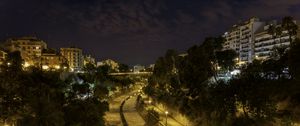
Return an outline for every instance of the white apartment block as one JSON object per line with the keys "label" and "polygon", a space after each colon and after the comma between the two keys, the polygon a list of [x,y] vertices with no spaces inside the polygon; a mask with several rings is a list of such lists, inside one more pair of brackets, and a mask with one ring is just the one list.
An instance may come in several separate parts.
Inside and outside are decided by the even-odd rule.
{"label": "white apartment block", "polygon": [[223,46],[224,50],[226,50],[231,49],[236,51],[239,55],[239,62],[243,64],[246,63],[251,63],[253,58],[254,58],[254,35],[257,30],[261,27],[264,26],[265,23],[260,21],[258,18],[251,18],[249,20],[237,25],[234,25],[228,32],[224,32],[226,33],[222,36],[225,38],[225,42]]}
{"label": "white apartment block", "polygon": [[235,25],[230,29],[231,30],[227,32],[222,36],[225,38],[225,42],[223,46],[224,49],[227,50],[231,49],[237,51],[235,52],[239,52],[240,48],[240,42],[239,44],[240,38],[240,30],[238,26],[236,25]]}
{"label": "white apartment block", "polygon": [[[255,35],[255,39],[254,50],[255,58],[261,60],[265,60],[269,58],[270,58],[275,47],[289,47],[290,43],[289,38],[287,31],[282,31],[282,34],[279,36],[274,36],[268,33],[268,28],[269,30],[270,25],[275,25],[276,27],[280,27],[280,25],[272,24],[267,24],[269,25],[265,25],[262,30],[258,31]],[[292,36],[292,39],[295,39],[296,36]]]}
{"label": "white apartment block", "polygon": [[[223,36],[225,39],[225,41],[223,45],[223,49],[226,50],[231,49],[236,51],[239,55],[238,60],[239,58],[239,64],[251,63],[254,59],[263,60],[270,58],[273,52],[273,49],[280,46],[285,47],[289,47],[290,43],[289,38],[287,31],[282,31],[281,35],[273,36],[269,33],[268,32],[270,25],[272,25],[276,27],[281,27],[281,24],[276,23],[276,21],[268,22],[263,22],[261,21],[257,18],[251,18],[251,19],[243,23],[238,25],[234,25],[230,30],[226,32]],[[298,30],[299,31],[297,35],[291,36],[292,40],[296,38],[296,36],[300,37],[300,26]]]}
{"label": "white apartment block", "polygon": [[60,48],[60,51],[61,55],[67,59],[69,67],[72,72],[75,71],[80,71],[83,67],[83,60],[82,49],[71,47],[69,48]]}

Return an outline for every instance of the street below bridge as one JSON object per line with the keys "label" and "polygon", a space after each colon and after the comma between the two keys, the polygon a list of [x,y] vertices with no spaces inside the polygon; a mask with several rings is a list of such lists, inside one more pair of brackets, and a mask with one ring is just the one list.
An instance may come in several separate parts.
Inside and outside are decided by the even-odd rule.
{"label": "street below bridge", "polygon": [[120,112],[120,107],[123,101],[128,97],[130,97],[129,99],[125,101],[125,103],[123,107],[123,113],[127,122],[128,125],[131,126],[144,126],[145,124],[145,122],[136,110],[135,107],[136,100],[137,96],[133,95],[139,92],[140,87],[136,86],[133,90],[116,97],[109,101],[109,111],[105,113],[107,114],[105,116],[106,126],[123,126],[121,119]]}

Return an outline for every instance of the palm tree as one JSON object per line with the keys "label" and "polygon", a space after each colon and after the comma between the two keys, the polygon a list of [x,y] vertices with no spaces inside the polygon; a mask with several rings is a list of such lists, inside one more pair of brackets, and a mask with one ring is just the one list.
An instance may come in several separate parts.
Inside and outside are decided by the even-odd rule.
{"label": "palm tree", "polygon": [[298,27],[295,23],[293,17],[289,16],[285,17],[282,19],[282,28],[285,30],[287,30],[289,37],[289,41],[292,42],[292,36],[297,34],[297,31]]}
{"label": "palm tree", "polygon": [[281,25],[279,28],[278,26],[275,30],[275,33],[277,37],[278,39],[279,37],[279,43],[281,44],[282,30],[283,32],[282,27]]}
{"label": "palm tree", "polygon": [[272,24],[270,24],[267,32],[268,32],[268,34],[272,35],[272,37],[275,43],[276,35],[276,27]]}

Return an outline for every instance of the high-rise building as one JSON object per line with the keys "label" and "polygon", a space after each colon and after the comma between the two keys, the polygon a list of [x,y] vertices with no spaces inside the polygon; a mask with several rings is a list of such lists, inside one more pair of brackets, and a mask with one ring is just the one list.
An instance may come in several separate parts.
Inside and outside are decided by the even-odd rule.
{"label": "high-rise building", "polygon": [[226,50],[231,49],[236,51],[239,55],[239,59],[240,63],[247,63],[252,62],[252,60],[254,56],[254,34],[260,27],[264,26],[265,23],[261,21],[257,18],[252,18],[240,24],[236,25],[233,26],[229,31],[225,32],[226,33],[222,36],[225,38],[225,42],[223,46],[223,49]]}
{"label": "high-rise building", "polygon": [[254,33],[261,27],[266,23],[259,21],[259,19],[257,18],[253,18],[247,21],[240,27],[241,31],[240,31],[241,36],[240,41],[240,50],[239,57],[240,61],[248,63],[251,63],[254,57]]}
{"label": "high-rise building", "polygon": [[67,59],[69,67],[71,71],[78,71],[82,70],[83,64],[83,60],[82,49],[73,47],[69,47],[71,48],[60,48],[60,51],[61,55]]}
{"label": "high-rise building", "polygon": [[[290,45],[289,38],[287,31],[282,31],[282,33],[279,37],[279,35],[275,36],[272,35],[268,32],[270,27],[271,26],[273,25],[275,27],[281,27],[281,26],[275,23],[271,23],[273,24],[268,24],[266,25],[260,30],[255,33],[255,39],[254,50],[255,58],[258,59],[263,60],[268,59],[273,51],[274,47],[283,47],[283,46],[287,47]],[[294,38],[294,37],[295,36],[291,37]]]}
{"label": "high-rise building", "polygon": [[34,65],[38,64],[39,59],[42,54],[42,50],[45,49],[47,49],[47,45],[44,41],[39,39],[35,37],[22,37],[20,38],[13,38],[9,39],[5,42],[4,47],[5,48],[10,52],[16,51],[20,51],[20,52],[22,59],[26,62],[24,63],[30,65]]}
{"label": "high-rise building", "polygon": [[[273,52],[275,47],[278,47],[289,48],[291,42],[290,41],[290,37],[287,30],[285,30],[282,28],[280,27],[282,26],[281,24],[276,22],[277,21],[272,21],[274,22],[268,23],[262,28],[255,33],[255,48],[254,50],[255,54],[255,58],[260,60],[264,60],[269,59]],[[274,34],[273,35],[268,32],[271,26],[272,26],[276,29],[282,29],[278,31]],[[293,41],[296,37],[300,37],[299,34],[295,34],[297,35],[292,35],[291,38]],[[299,28],[297,33],[300,33]],[[294,21],[295,24],[298,22]]]}
{"label": "high-rise building", "polygon": [[[271,54],[272,54],[275,47],[289,47],[290,43],[288,32],[282,28],[281,29],[281,24],[276,21],[267,22],[263,22],[256,18],[253,18],[239,25],[235,25],[227,32],[222,36],[225,38],[225,42],[223,45],[223,49],[225,50],[232,49],[236,51],[239,55],[239,63],[250,63],[255,59],[264,60],[270,58]],[[282,30],[272,35],[269,31],[270,26],[274,27],[276,29],[280,29]],[[291,36],[291,37],[293,41],[296,37],[300,37],[300,29],[298,29],[297,35],[295,35]],[[298,22],[294,21],[295,25]]]}
{"label": "high-rise building", "polygon": [[223,36],[225,39],[225,41],[223,47],[224,50],[228,50],[231,49],[237,51],[235,52],[239,52],[240,48],[240,30],[238,26],[236,25],[234,25],[230,30],[223,35]]}

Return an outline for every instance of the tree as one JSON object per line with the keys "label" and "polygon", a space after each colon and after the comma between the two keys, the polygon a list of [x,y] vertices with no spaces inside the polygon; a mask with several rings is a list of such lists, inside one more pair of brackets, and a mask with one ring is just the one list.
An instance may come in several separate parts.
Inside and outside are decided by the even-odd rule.
{"label": "tree", "polygon": [[288,64],[289,70],[291,73],[292,77],[298,81],[300,80],[300,56],[299,58],[300,50],[300,40],[298,39],[296,39],[294,44],[293,42],[291,45],[291,48],[288,53]]}
{"label": "tree", "polygon": [[284,45],[280,46],[275,46],[272,50],[271,56],[269,56],[273,59],[278,60],[286,54],[286,49],[287,51],[288,46],[282,46]]}
{"label": "tree", "polygon": [[23,88],[23,84],[21,83],[22,79],[22,77],[24,74],[22,70],[22,63],[23,61],[21,57],[20,52],[16,51],[17,52],[8,53],[7,58],[3,65],[1,65],[0,80],[0,117],[3,121],[5,123],[9,121],[10,120],[16,120],[18,116],[22,115],[21,111],[23,111],[24,107],[23,100],[20,98],[22,98],[22,94],[20,94],[20,92]]}
{"label": "tree", "polygon": [[91,64],[92,63],[87,63],[83,68],[83,70],[87,73],[91,74],[95,73],[96,69],[95,65]]}
{"label": "tree", "polygon": [[84,100],[75,100],[71,101],[68,105],[64,107],[65,116],[65,120],[66,120],[65,126],[104,126],[104,120],[103,118],[104,112],[108,110],[108,104],[104,102],[101,102],[94,98],[90,99]]}
{"label": "tree", "polygon": [[94,97],[98,98],[102,100],[102,99],[106,99],[109,93],[109,91],[106,86],[105,88],[103,85],[98,84],[96,85],[95,86],[94,93]]}
{"label": "tree", "polygon": [[273,41],[275,42],[276,37],[277,39],[276,32],[276,26],[275,26],[272,24],[270,24],[267,32],[268,32],[268,34],[272,35]]}
{"label": "tree", "polygon": [[233,50],[226,50],[222,51],[217,51],[216,53],[216,57],[218,65],[219,66],[224,69],[227,70],[232,70],[235,65],[235,58],[237,58],[237,53]]}
{"label": "tree", "polygon": [[[277,26],[275,30],[276,38],[279,38],[279,42],[281,46],[281,39],[283,32],[282,26],[279,26],[278,28]],[[275,41],[274,40],[274,42],[275,42]]]}
{"label": "tree", "polygon": [[[0,116],[1,122],[13,125],[12,124],[38,126],[58,126],[69,125],[72,120],[76,119],[76,117],[70,115],[69,111],[65,111],[79,104],[73,105],[76,103],[82,103],[84,107],[77,109],[72,109],[73,115],[82,114],[80,109],[89,113],[82,116],[85,120],[83,120],[84,124],[88,126],[93,125],[104,125],[104,119],[103,121],[104,112],[107,111],[108,107],[106,102],[100,102],[104,98],[92,95],[94,93],[94,89],[90,85],[90,79],[94,80],[96,78],[92,78],[79,74],[72,77],[78,77],[85,81],[81,84],[74,84],[74,78],[63,81],[60,78],[60,73],[51,71],[43,71],[38,68],[32,68],[27,71],[23,71],[22,66],[22,59],[19,52],[14,52],[9,54],[7,59],[1,67],[0,78]],[[81,125],[81,122],[73,125]],[[88,99],[84,99],[87,94]],[[102,92],[106,94],[108,92]]]}
{"label": "tree", "polygon": [[289,42],[292,42],[292,36],[297,34],[298,25],[296,24],[295,23],[293,17],[289,16],[285,17],[282,19],[282,28],[285,30],[287,30],[289,37]]}
{"label": "tree", "polygon": [[128,72],[129,70],[129,66],[125,64],[121,63],[120,65],[119,63],[119,68],[118,68],[120,72]]}
{"label": "tree", "polygon": [[108,75],[111,70],[110,66],[106,65],[102,66],[100,66],[96,68],[96,72],[95,75],[98,81],[103,82],[108,79]]}
{"label": "tree", "polygon": [[272,24],[270,26],[269,24],[268,32],[271,36],[272,35],[274,43],[277,37],[278,39],[279,37],[279,42],[281,43],[282,30],[282,26],[276,26]]}
{"label": "tree", "polygon": [[272,79],[267,79],[262,76],[263,74],[263,67],[261,63],[261,61],[253,61],[253,63],[249,64],[242,72],[240,78],[232,80],[230,83],[231,92],[234,92],[238,103],[240,103],[240,108],[242,108],[243,113],[245,117],[245,118],[255,120],[257,121],[262,120],[268,120],[273,118],[276,111],[275,103],[274,102],[270,97],[270,87],[272,87]]}
{"label": "tree", "polygon": [[8,53],[6,61],[4,63],[4,68],[5,66],[8,70],[9,71],[15,73],[17,73],[23,70],[22,69],[23,60],[19,51],[15,51],[15,52]]}
{"label": "tree", "polygon": [[151,110],[147,110],[147,116],[146,114],[147,120],[147,126],[159,126],[159,119],[160,121],[159,117],[159,113],[154,110],[155,109],[149,109]]}

